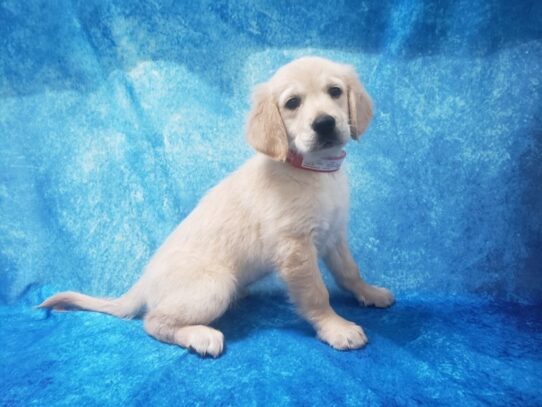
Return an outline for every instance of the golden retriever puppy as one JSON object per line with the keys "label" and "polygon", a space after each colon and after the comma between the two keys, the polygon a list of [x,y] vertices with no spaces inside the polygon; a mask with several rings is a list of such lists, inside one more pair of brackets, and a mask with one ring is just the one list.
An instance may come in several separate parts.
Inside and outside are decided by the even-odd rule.
{"label": "golden retriever puppy", "polygon": [[142,316],[146,332],[158,340],[191,349],[202,355],[218,356],[223,350],[223,334],[209,325],[223,314],[241,289],[275,269],[287,286],[289,294],[301,316],[311,323],[320,339],[337,349],[357,349],[368,341],[361,327],[337,315],[332,308],[318,268],[318,257],[323,259],[340,287],[350,292],[365,306],[387,307],[393,303],[393,296],[388,290],[370,285],[362,280],[348,248],[346,237],[348,202],[348,189],[346,175],[340,168],[345,153],[342,149],[350,138],[357,139],[367,126],[372,114],[371,102],[352,68],[317,57],[303,57],[280,68],[268,82],[256,86],[246,128],[246,139],[258,153],[206,194],[189,216],[174,230],[148,263],[142,276],[126,294],[116,299],[100,299],[73,292],[58,293],[45,301],[39,307],[60,310],[81,310],[101,312],[123,318]]}

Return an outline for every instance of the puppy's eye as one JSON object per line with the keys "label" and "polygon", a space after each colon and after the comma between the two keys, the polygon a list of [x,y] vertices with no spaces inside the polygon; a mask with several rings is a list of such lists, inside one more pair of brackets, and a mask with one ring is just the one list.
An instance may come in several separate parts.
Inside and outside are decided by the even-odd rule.
{"label": "puppy's eye", "polygon": [[339,87],[335,86],[333,86],[328,89],[328,91],[329,95],[333,98],[338,98],[342,95],[342,91]]}
{"label": "puppy's eye", "polygon": [[300,105],[301,104],[301,100],[299,97],[295,96],[287,100],[287,101],[285,104],[285,108],[290,109],[288,110],[293,110],[297,109]]}

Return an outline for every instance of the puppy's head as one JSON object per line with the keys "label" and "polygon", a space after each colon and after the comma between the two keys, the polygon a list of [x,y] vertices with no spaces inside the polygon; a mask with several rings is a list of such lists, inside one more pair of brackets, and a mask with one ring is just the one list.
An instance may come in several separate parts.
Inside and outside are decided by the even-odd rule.
{"label": "puppy's head", "polygon": [[270,80],[256,87],[253,94],[252,109],[249,114],[246,132],[248,142],[256,150],[278,160],[285,160],[289,149],[293,149],[301,153],[313,152],[343,146],[351,138],[358,139],[369,123],[372,113],[371,101],[358,79],[354,70],[349,66],[338,64],[322,58],[312,57],[305,57],[296,60],[280,68]]}

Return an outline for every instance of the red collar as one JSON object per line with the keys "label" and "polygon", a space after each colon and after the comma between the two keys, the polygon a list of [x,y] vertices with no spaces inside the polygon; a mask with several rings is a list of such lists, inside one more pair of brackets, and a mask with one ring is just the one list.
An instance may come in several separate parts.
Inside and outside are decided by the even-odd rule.
{"label": "red collar", "polygon": [[304,155],[301,154],[292,150],[289,150],[286,161],[291,165],[297,168],[318,172],[329,173],[338,171],[346,155],[346,151],[341,150],[338,156],[333,156],[319,155],[315,153]]}

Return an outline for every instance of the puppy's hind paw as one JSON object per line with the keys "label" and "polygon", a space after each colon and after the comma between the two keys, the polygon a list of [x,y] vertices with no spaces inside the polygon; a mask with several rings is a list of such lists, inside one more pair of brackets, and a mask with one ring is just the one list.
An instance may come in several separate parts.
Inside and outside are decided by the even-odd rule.
{"label": "puppy's hind paw", "polygon": [[175,341],[181,346],[194,351],[203,357],[208,356],[215,358],[219,356],[222,353],[224,344],[224,336],[221,331],[205,326],[198,325],[179,328],[175,334]]}

